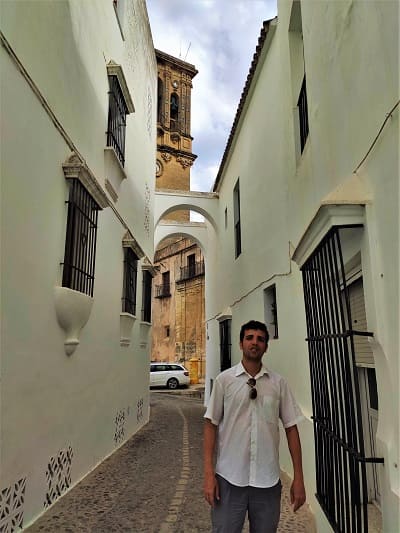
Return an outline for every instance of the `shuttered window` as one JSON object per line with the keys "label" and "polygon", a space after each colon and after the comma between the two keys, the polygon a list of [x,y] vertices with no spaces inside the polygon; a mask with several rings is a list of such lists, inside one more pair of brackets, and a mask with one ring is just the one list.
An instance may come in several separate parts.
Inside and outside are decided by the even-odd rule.
{"label": "shuttered window", "polygon": [[[348,286],[352,323],[352,329],[355,330],[364,332],[368,331],[366,317],[364,297],[363,282],[362,277]],[[368,365],[374,365],[373,353],[367,336],[354,336],[354,348],[356,365],[363,366]]]}

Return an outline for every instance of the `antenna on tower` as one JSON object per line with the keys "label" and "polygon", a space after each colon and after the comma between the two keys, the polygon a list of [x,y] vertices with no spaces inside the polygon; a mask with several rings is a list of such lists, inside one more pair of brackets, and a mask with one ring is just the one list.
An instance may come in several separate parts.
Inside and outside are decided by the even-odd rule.
{"label": "antenna on tower", "polygon": [[184,60],[185,62],[190,48],[191,46],[191,42],[190,42],[185,56]]}
{"label": "antenna on tower", "polygon": [[179,59],[181,59],[181,46],[182,44],[180,40],[180,46],[179,55]]}

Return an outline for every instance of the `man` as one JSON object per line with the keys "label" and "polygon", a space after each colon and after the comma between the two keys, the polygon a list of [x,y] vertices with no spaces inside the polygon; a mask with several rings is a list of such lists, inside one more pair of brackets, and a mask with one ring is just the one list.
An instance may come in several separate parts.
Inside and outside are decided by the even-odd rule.
{"label": "man", "polygon": [[[242,352],[242,362],[223,372],[216,378],[205,417],[204,438],[204,495],[211,508],[213,533],[241,533],[247,511],[251,533],[275,533],[279,522],[281,489],[279,461],[279,417],[283,423],[293,464],[294,477],[291,487],[291,502],[295,512],[306,500],[303,478],[301,448],[297,423],[304,418],[286,382],[280,375],[267,369],[262,363],[262,358],[267,349],[269,337],[265,324],[253,320],[241,326],[240,335],[240,348]],[[214,470],[214,455],[217,451],[216,466]]]}

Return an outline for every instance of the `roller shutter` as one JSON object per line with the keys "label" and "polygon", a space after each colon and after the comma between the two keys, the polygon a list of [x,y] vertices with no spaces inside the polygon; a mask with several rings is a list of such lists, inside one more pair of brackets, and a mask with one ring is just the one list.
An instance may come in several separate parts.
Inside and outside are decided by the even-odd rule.
{"label": "roller shutter", "polygon": [[[353,329],[359,331],[368,331],[365,308],[363,284],[362,277],[348,286]],[[355,335],[354,338],[354,344],[356,364],[360,366],[374,366],[374,362],[373,353],[367,337]]]}

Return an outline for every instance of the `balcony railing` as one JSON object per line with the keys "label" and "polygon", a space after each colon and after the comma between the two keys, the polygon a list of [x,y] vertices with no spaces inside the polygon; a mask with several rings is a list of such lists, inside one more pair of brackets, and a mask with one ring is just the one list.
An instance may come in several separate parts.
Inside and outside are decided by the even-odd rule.
{"label": "balcony railing", "polygon": [[155,288],[155,298],[162,298],[169,297],[171,296],[170,285],[171,284],[162,284],[160,285],[156,285]]}
{"label": "balcony railing", "polygon": [[204,261],[200,261],[182,268],[181,266],[180,271],[180,277],[178,281],[184,281],[199,276],[204,275],[205,270],[204,267]]}

